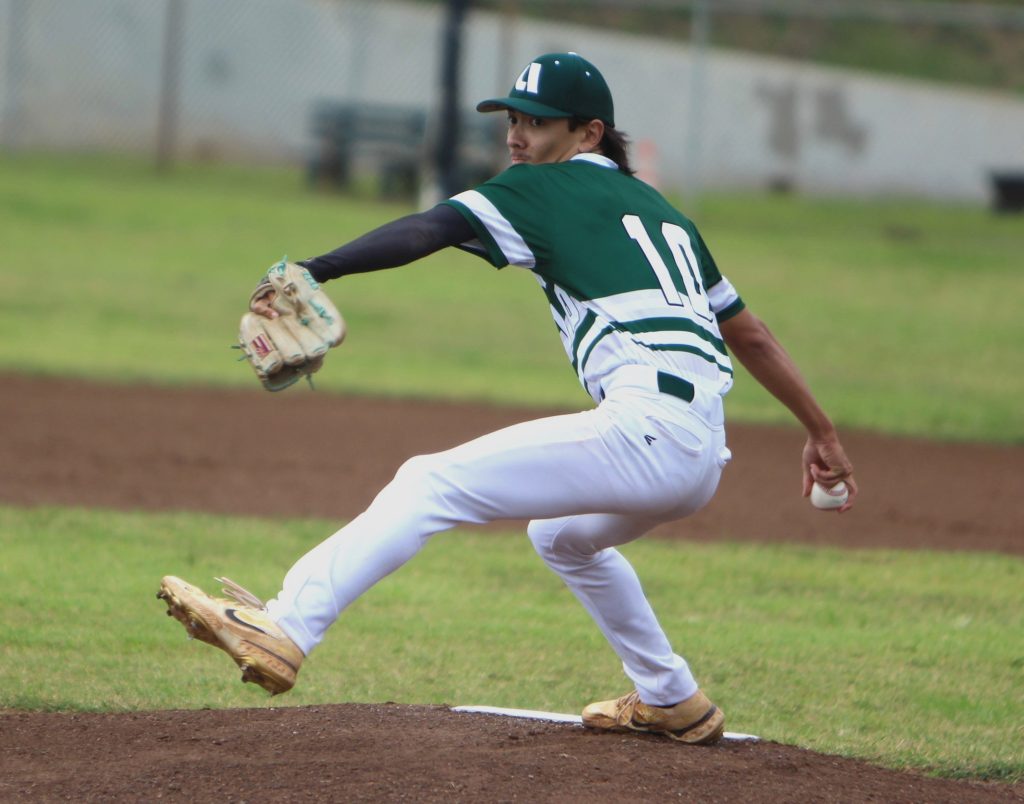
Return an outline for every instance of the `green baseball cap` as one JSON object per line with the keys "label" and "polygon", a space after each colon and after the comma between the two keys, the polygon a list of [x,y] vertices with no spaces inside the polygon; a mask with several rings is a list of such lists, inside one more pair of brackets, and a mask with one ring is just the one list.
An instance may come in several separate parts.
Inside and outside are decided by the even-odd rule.
{"label": "green baseball cap", "polygon": [[594,65],[574,52],[545,54],[534,59],[521,73],[507,97],[484,100],[477,105],[477,111],[488,112],[512,109],[534,117],[577,117],[587,120],[600,119],[610,127],[614,127],[614,112],[612,96],[605,79]]}

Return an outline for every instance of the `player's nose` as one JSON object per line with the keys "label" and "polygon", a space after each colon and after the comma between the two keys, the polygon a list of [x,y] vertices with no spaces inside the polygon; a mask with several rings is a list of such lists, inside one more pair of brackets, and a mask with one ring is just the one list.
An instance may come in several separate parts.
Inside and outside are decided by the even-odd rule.
{"label": "player's nose", "polygon": [[519,127],[514,125],[509,125],[507,130],[506,141],[507,146],[511,149],[522,148],[525,144],[521,135]]}

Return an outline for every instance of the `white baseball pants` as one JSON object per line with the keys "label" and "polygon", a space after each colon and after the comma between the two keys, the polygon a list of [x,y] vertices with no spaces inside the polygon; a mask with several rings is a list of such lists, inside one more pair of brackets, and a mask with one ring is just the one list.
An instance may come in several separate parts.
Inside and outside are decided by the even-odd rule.
{"label": "white baseball pants", "polygon": [[444,452],[411,458],[361,515],[301,558],[286,575],[281,593],[267,605],[271,615],[307,655],[343,610],[364,592],[412,558],[433,534],[463,523],[483,523],[507,518],[532,520],[527,531],[538,553],[580,600],[607,638],[646,704],[670,705],[690,697],[698,688],[685,660],[673,652],[630,564],[614,547],[635,540],[657,524],[694,513],[712,498],[729,455],[725,442],[721,396],[698,389],[692,403],[653,390],[648,373],[619,371],[605,387],[606,398],[594,410],[530,421],[500,430]]}

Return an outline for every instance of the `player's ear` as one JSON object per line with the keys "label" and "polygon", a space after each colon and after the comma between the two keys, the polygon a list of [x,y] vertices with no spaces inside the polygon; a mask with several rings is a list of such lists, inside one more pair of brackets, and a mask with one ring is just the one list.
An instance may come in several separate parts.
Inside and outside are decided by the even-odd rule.
{"label": "player's ear", "polygon": [[580,152],[596,152],[604,135],[605,125],[600,119],[594,119],[585,124],[585,135],[580,144]]}

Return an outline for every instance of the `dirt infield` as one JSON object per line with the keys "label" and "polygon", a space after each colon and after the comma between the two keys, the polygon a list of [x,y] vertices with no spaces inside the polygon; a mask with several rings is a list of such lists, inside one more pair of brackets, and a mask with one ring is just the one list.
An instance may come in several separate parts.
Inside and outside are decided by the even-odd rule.
{"label": "dirt infield", "polygon": [[[148,510],[194,510],[220,513],[348,519],[362,511],[407,457],[447,448],[500,427],[543,415],[544,411],[426,401],[360,398],[296,391],[273,395],[261,391],[164,389],[141,386],[113,387],[87,382],[0,375],[3,398],[0,447],[0,501],[22,505],[49,504]],[[735,456],[712,503],[695,517],[660,528],[655,535],[709,541],[792,541],[849,548],[884,547],[1024,553],[1024,495],[1018,490],[1024,470],[1024,447],[939,443],[853,432],[843,434],[864,493],[856,511],[842,515],[814,511],[799,495],[800,430],[730,425],[728,442]],[[286,498],[266,493],[262,458],[270,445],[254,436],[258,424],[287,411],[295,459],[284,467],[304,495]]]}
{"label": "dirt infield", "polygon": [[[577,727],[448,712],[440,707],[345,705],[304,708],[93,715],[0,713],[0,800],[180,800],[651,801],[670,797],[694,801],[1024,801],[1024,786],[984,785],[926,778],[770,743],[691,748],[640,736],[595,735]],[[147,510],[184,510],[347,519],[360,511],[407,457],[445,447],[544,412],[437,402],[356,398],[298,392],[272,396],[261,392],[105,386],[97,383],[0,375],[0,501],[18,505],[69,505]],[[1024,496],[1017,490],[1024,465],[1024,447],[932,443],[856,432],[844,434],[863,492],[856,511],[843,516],[815,512],[797,494],[800,433],[791,429],[732,426],[729,439],[735,458],[711,507],[694,518],[658,529],[656,537],[702,540],[792,541],[849,548],[884,547],[1024,553]],[[268,496],[257,466],[266,444],[252,437],[259,424],[287,410],[295,424],[293,478],[310,492],[303,500]]]}
{"label": "dirt infield", "polygon": [[292,801],[529,802],[775,802],[1021,802],[1011,787],[940,780],[876,768],[858,761],[823,756],[784,745],[723,743],[709,748],[682,746],[656,737],[591,733],[577,726],[454,713],[441,707],[346,705],[260,710],[152,712],[123,715],[10,714],[0,717],[0,799],[7,801],[189,801],[288,802]]}

